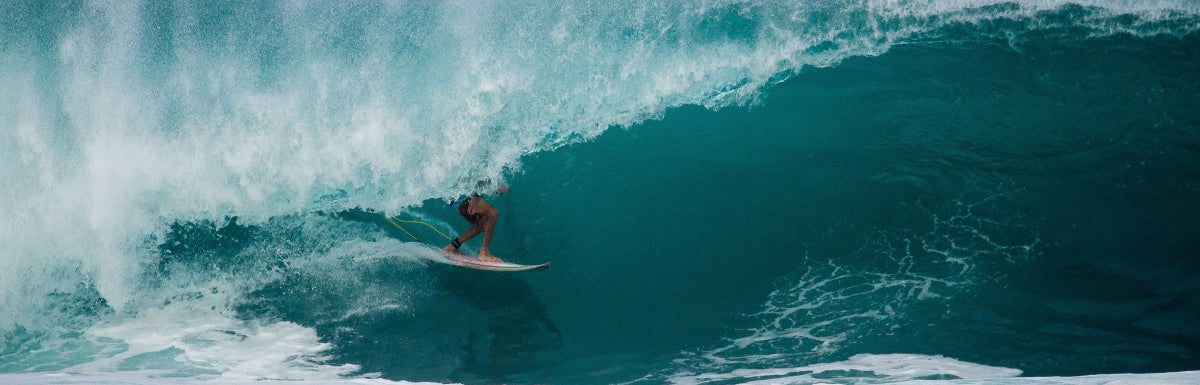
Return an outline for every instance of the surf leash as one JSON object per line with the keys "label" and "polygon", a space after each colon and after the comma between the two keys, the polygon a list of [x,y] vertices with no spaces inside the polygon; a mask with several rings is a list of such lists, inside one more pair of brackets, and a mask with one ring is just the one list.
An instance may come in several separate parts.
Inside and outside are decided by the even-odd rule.
{"label": "surf leash", "polygon": [[432,225],[421,221],[405,220],[399,219],[399,217],[393,217],[385,219],[389,220],[387,221],[415,240],[419,239],[409,232],[397,223],[396,222],[419,224],[426,226],[430,228],[434,231],[448,240],[451,240],[452,238],[446,235]]}

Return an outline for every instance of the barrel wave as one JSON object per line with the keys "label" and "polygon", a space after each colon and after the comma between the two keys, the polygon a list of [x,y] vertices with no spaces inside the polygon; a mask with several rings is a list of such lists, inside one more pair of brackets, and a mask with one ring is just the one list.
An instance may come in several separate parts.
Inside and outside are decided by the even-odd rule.
{"label": "barrel wave", "polygon": [[[714,1],[710,2],[500,1],[197,2],[182,1],[13,1],[0,4],[0,349],[0,382],[191,383],[268,380],[481,383],[1013,383],[1194,382],[1200,377],[1200,263],[1200,8],[1195,1]],[[520,273],[480,272],[426,262],[466,224],[446,201],[502,184],[512,193],[488,198],[502,212],[492,253],[515,263],[553,262],[550,270]]]}

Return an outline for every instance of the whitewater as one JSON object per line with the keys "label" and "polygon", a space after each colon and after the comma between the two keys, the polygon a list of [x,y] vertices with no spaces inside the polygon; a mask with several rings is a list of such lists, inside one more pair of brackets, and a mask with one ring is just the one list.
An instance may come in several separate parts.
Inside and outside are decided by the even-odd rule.
{"label": "whitewater", "polygon": [[[14,1],[0,6],[0,383],[720,383],[1183,384],[1200,382],[1198,224],[1200,3],[1193,1],[765,1],[641,2],[355,1],[335,3],[264,1],[214,3],[183,1]],[[448,200],[509,184],[513,193],[490,198],[502,212],[496,254],[519,263],[553,262],[549,271],[515,274],[480,273],[422,263],[451,235],[467,229]],[[427,223],[428,228],[388,222],[392,216]]]}

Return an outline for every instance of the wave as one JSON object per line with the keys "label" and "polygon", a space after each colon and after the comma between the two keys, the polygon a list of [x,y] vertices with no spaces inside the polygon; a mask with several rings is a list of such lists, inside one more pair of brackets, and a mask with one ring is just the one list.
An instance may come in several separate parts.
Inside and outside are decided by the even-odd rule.
{"label": "wave", "polygon": [[[278,217],[257,226],[243,226],[236,223],[175,225],[159,247],[160,258],[151,265],[142,266],[135,282],[134,294],[119,311],[111,310],[102,296],[80,276],[43,276],[79,286],[71,290],[59,290],[34,302],[41,305],[10,316],[22,326],[4,333],[3,367],[8,371],[66,370],[77,374],[136,370],[157,376],[221,375],[229,378],[330,379],[357,373],[358,365],[330,363],[331,344],[322,341],[311,326],[319,322],[335,322],[367,312],[403,312],[424,296],[416,256],[433,253],[427,246],[415,243],[404,244],[379,231],[377,226],[326,216],[307,217]],[[279,309],[302,314],[306,317],[287,317]]]}
{"label": "wave", "polygon": [[[726,339],[726,345],[703,351],[686,352],[663,377],[670,382],[679,383],[678,377],[690,378],[689,382],[712,382],[723,377],[743,377],[752,372],[778,372],[780,368],[824,362],[852,351],[879,335],[888,335],[914,323],[927,322],[933,324],[940,314],[948,314],[953,297],[969,296],[974,288],[992,283],[1002,282],[1008,267],[1032,259],[1041,240],[1029,221],[1013,213],[1022,192],[1008,184],[976,181],[955,199],[929,208],[919,202],[897,221],[908,223],[902,227],[876,230],[845,258],[832,256],[824,262],[809,254],[801,269],[778,279],[761,310],[751,315],[755,327],[734,333],[741,336]],[[694,378],[690,373],[706,373],[703,378]],[[834,227],[830,232],[848,231]]]}
{"label": "wave", "polygon": [[[849,57],[881,54],[898,44],[995,38],[1016,45],[1036,34],[1076,40],[1116,34],[1177,36],[1196,32],[1200,6],[1192,2],[980,2],[976,1],[718,2],[704,4],[443,2],[439,3],[352,2],[333,4],[238,2],[232,3],[80,1],[67,3],[11,2],[0,5],[0,13],[14,16],[0,28],[0,181],[0,309],[6,346],[24,353],[41,351],[39,335],[74,335],[80,330],[125,349],[140,346],[125,328],[165,312],[169,319],[152,322],[158,328],[175,328],[172,320],[213,318],[220,328],[175,335],[130,352],[150,353],[156,348],[193,352],[186,341],[251,340],[259,333],[293,333],[308,348],[321,345],[306,332],[283,323],[256,324],[233,317],[245,294],[290,278],[271,266],[299,268],[309,255],[345,256],[338,247],[363,248],[394,257],[398,247],[364,229],[336,230],[318,214],[360,208],[393,214],[433,199],[471,192],[479,180],[501,181],[520,170],[522,156],[589,140],[612,127],[629,127],[685,104],[715,109],[757,102],[765,89],[810,67],[829,67]],[[184,235],[209,235],[208,249],[187,254],[199,261],[231,239],[235,223],[281,231],[259,245],[230,251],[246,261],[176,264],[171,242]],[[102,342],[66,349],[79,355],[51,365],[33,361],[19,367],[60,369],[112,354]],[[307,367],[323,358],[320,347],[293,354],[296,366]],[[191,356],[203,370],[233,370],[200,354]],[[286,228],[310,235],[292,252]],[[326,369],[343,374],[349,369],[334,364]]]}

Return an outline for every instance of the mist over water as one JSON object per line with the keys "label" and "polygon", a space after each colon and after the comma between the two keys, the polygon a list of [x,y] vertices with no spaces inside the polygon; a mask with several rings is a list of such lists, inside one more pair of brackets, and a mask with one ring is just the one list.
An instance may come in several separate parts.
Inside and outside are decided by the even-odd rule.
{"label": "mist over water", "polygon": [[[0,6],[0,360],[0,372],[131,373],[189,378],[328,379],[360,376],[399,380],[481,383],[741,382],[811,371],[903,382],[907,362],[930,362],[929,379],[975,376],[1056,375],[1196,370],[1199,329],[1195,254],[1200,233],[1198,26],[1196,2],[976,2],[972,1],[628,3],[370,2],[67,2],[7,2]],[[420,220],[449,235],[466,228],[446,199],[473,191],[480,180],[512,185],[513,193],[492,199],[503,214],[493,251],[514,262],[555,264],[545,272],[497,275],[422,263],[445,239],[425,227],[399,229],[386,216]]]}

